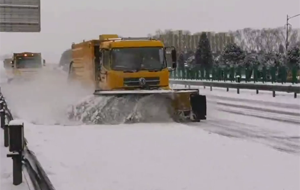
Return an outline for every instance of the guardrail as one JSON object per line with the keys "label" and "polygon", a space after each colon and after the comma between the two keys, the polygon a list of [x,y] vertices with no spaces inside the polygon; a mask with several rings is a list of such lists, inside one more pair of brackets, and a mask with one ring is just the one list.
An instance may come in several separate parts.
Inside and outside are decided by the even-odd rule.
{"label": "guardrail", "polygon": [[49,179],[35,155],[28,147],[28,142],[24,136],[24,123],[18,121],[14,119],[2,93],[0,87],[0,121],[1,127],[4,131],[4,146],[9,148],[10,153],[6,156],[12,158],[13,162],[13,185],[19,186],[23,181],[23,176],[29,176],[30,184],[27,182],[28,188],[36,190],[55,190]]}
{"label": "guardrail", "polygon": [[204,81],[192,80],[187,80],[169,79],[171,83],[171,84],[175,84],[184,85],[189,88],[192,86],[199,86],[210,87],[211,92],[212,91],[212,87],[225,88],[226,88],[228,92],[230,88],[232,88],[237,89],[237,93],[239,94],[241,89],[256,90],[257,95],[258,94],[260,90],[265,91],[273,91],[272,96],[274,97],[276,96],[276,92],[281,92],[294,93],[294,98],[297,98],[297,94],[299,94],[300,92],[300,86],[286,85],[273,85],[275,84],[270,85],[266,84],[245,83],[241,83],[221,82]]}
{"label": "guardrail", "polygon": [[212,68],[194,67],[195,68],[188,67],[178,68],[169,74],[172,79],[188,79],[205,80],[224,81],[228,82],[229,81],[235,81],[236,76],[241,76],[241,81],[252,82],[261,82],[284,83],[289,83],[296,84],[300,82],[300,71],[299,67],[288,68],[284,66],[275,66],[267,67],[265,66],[260,69],[256,66],[247,67],[239,66],[231,66],[226,66],[221,67],[217,66],[213,66]]}

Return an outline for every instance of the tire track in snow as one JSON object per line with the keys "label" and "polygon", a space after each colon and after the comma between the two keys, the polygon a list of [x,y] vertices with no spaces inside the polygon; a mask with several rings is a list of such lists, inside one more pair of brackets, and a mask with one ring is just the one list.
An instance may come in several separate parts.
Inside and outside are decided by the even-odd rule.
{"label": "tire track in snow", "polygon": [[283,111],[271,109],[267,108],[255,107],[245,105],[235,104],[234,104],[222,102],[210,101],[209,99],[208,102],[212,102],[216,103],[215,102],[219,105],[221,105],[231,107],[242,108],[246,109],[255,110],[266,112],[281,114],[293,116],[300,116],[300,113],[294,112]]}
{"label": "tire track in snow", "polygon": [[[286,103],[265,102],[258,100],[250,100],[239,98],[238,99],[234,98],[221,97],[217,98],[211,98],[208,95],[208,119],[199,124],[193,123],[188,125],[197,127],[210,132],[233,138],[239,138],[264,144],[277,150],[291,154],[300,155],[300,106],[298,110],[298,105],[294,105]],[[288,131],[290,126],[292,128],[293,132],[289,134],[284,130],[286,126]],[[253,104],[259,104],[260,107],[257,106]]]}
{"label": "tire track in snow", "polygon": [[231,113],[239,115],[249,116],[258,118],[270,120],[274,120],[286,123],[297,124],[295,125],[300,125],[300,121],[299,120],[295,120],[291,118],[278,117],[268,116],[263,116],[258,113],[259,114],[254,114],[247,112],[245,112],[247,113],[238,111],[223,109],[219,109],[219,110],[224,112]]}
{"label": "tire track in snow", "polygon": [[292,154],[300,155],[300,136],[284,136],[283,134],[279,134],[271,130],[264,129],[263,127],[259,127],[255,125],[245,124],[245,123],[222,119],[213,119],[202,122],[202,124],[190,124],[188,125],[200,128],[206,131],[214,133],[232,138],[237,138],[249,140],[260,143],[264,144],[280,151]]}
{"label": "tire track in snow", "polygon": [[269,102],[261,100],[253,100],[240,98],[232,97],[234,98],[221,96],[213,95],[209,95],[208,98],[211,97],[215,98],[213,99],[226,100],[234,102],[237,102],[248,103],[261,105],[268,106],[278,107],[292,109],[300,111],[300,105],[296,105],[292,104],[277,102]]}
{"label": "tire track in snow", "polygon": [[[200,123],[201,124],[193,123],[188,125],[200,128],[209,132],[232,138],[238,138],[261,143],[283,152],[300,155],[300,105],[288,103],[289,102],[276,102],[238,97],[231,97],[209,94],[207,95],[208,109],[208,113],[207,120]],[[291,132],[288,130],[296,130]]]}

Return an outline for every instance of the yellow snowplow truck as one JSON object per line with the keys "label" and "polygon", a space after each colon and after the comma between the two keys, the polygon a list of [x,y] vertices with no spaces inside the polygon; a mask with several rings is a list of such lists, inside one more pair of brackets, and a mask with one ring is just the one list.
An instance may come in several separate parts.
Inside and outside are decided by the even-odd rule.
{"label": "yellow snowplow truck", "polygon": [[11,67],[12,67],[12,74],[11,72],[12,78],[10,79],[22,79],[20,80],[31,78],[31,77],[39,72],[44,65],[45,67],[45,60],[42,60],[41,53],[27,52],[24,52],[20,53],[14,53],[13,55]]}
{"label": "yellow snowplow truck", "polygon": [[[72,44],[72,60],[69,66],[69,80],[77,80],[81,82],[85,85],[89,85],[94,87],[94,95],[99,96],[128,96],[133,95],[144,96],[156,94],[164,96],[171,101],[170,113],[173,119],[179,121],[193,121],[198,122],[206,119],[206,96],[199,95],[199,89],[171,89],[169,85],[169,73],[176,69],[176,51],[174,47],[165,47],[161,41],[150,38],[121,38],[117,35],[113,34],[107,34],[105,35],[100,35],[98,39]],[[171,51],[172,63],[167,63],[166,54],[167,50]]]}

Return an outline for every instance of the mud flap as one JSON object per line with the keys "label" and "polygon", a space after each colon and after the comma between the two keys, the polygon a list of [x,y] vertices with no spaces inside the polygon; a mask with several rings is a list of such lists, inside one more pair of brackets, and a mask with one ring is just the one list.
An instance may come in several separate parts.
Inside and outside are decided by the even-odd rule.
{"label": "mud flap", "polygon": [[205,120],[206,120],[207,109],[206,102],[206,96],[201,95],[197,94],[191,94],[190,99],[192,110],[196,117],[196,121]]}

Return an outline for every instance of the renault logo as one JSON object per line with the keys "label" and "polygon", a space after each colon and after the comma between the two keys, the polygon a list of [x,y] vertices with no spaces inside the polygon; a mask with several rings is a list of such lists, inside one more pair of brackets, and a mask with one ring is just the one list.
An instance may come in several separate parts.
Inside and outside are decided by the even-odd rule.
{"label": "renault logo", "polygon": [[146,85],[146,81],[145,78],[141,78],[140,77],[139,82],[141,86],[145,86]]}

